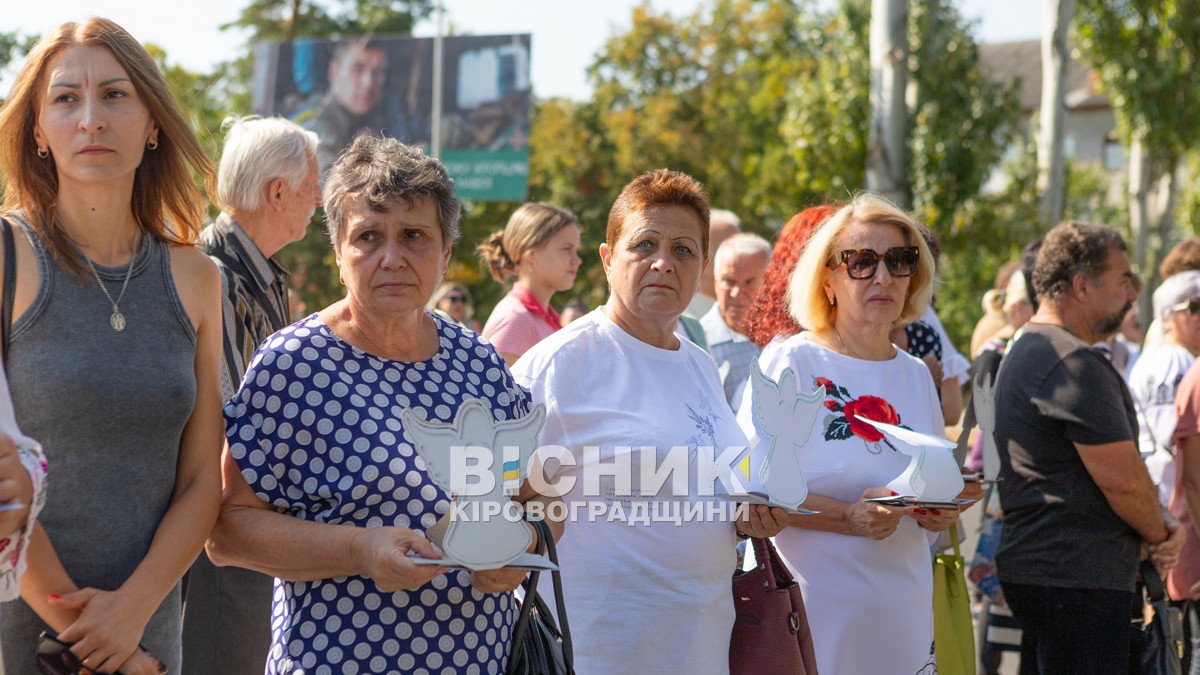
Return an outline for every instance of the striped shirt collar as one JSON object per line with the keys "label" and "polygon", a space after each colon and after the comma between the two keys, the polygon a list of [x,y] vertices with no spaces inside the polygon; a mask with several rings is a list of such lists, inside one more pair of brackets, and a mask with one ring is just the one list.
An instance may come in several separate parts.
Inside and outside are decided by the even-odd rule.
{"label": "striped shirt collar", "polygon": [[278,263],[275,257],[267,258],[244,230],[226,213],[221,213],[214,224],[216,231],[224,241],[224,247],[245,263],[256,285],[265,293],[271,285],[289,274],[288,270]]}

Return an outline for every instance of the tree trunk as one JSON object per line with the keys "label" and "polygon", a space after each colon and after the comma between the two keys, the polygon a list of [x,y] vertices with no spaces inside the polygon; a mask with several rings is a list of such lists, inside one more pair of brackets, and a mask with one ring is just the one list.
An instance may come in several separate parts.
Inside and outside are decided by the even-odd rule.
{"label": "tree trunk", "polygon": [[1065,110],[1066,67],[1069,59],[1068,30],[1075,11],[1076,0],[1044,0],[1044,14],[1045,26],[1042,41],[1042,95],[1037,139],[1038,151],[1038,189],[1041,195],[1039,215],[1044,225],[1052,226],[1062,219],[1065,197],[1065,160],[1063,152],[1063,133]]}
{"label": "tree trunk", "polygon": [[1156,190],[1156,196],[1158,200],[1157,213],[1158,227],[1157,225],[1158,245],[1153,247],[1150,253],[1150,268],[1142,271],[1148,289],[1155,288],[1161,280],[1157,275],[1159,265],[1172,245],[1172,238],[1176,225],[1174,214],[1178,193],[1178,160],[1171,160],[1159,180]]}
{"label": "tree trunk", "polygon": [[[1138,267],[1148,283],[1152,281],[1153,269],[1147,269],[1150,227],[1148,195],[1150,180],[1149,160],[1144,141],[1144,132],[1135,129],[1132,137],[1129,153],[1128,197],[1131,235],[1133,239],[1130,260]],[[1139,316],[1152,316],[1152,293],[1142,292],[1139,301]]]}
{"label": "tree trunk", "polygon": [[908,178],[907,135],[908,112],[905,99],[907,76],[907,0],[872,0],[870,31],[871,104],[872,112],[869,134],[866,172],[867,188],[891,200],[904,209],[910,206],[910,191]]}
{"label": "tree trunk", "polygon": [[285,40],[290,41],[295,38],[297,26],[300,18],[301,4],[301,0],[292,0],[290,10],[290,15],[285,32]]}

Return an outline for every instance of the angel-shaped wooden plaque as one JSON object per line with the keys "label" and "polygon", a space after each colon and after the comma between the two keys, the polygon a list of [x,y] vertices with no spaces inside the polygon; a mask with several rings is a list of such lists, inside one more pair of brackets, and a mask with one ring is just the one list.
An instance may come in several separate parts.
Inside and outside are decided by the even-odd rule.
{"label": "angel-shaped wooden plaque", "polygon": [[[533,538],[524,521],[504,516],[513,511],[507,504],[512,497],[504,487],[506,477],[524,480],[545,418],[545,407],[541,404],[535,405],[528,415],[513,420],[495,421],[487,404],[476,398],[461,404],[453,423],[426,422],[408,408],[400,414],[405,433],[427,465],[428,473],[438,485],[453,497],[452,509],[426,534],[447,556],[439,560],[418,559],[420,563],[444,566],[460,566],[474,570],[496,569],[509,566],[548,569],[552,566],[540,557],[525,553]],[[466,448],[487,450],[491,458],[490,466],[481,472],[464,466]],[[517,448],[517,462],[504,462],[504,448]],[[491,480],[478,480],[482,472],[490,472]]]}

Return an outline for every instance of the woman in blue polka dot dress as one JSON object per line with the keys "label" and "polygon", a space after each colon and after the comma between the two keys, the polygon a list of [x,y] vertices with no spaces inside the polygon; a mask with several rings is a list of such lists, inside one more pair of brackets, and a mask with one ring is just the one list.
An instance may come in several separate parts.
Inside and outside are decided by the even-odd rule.
{"label": "woman in blue polka dot dress", "polygon": [[516,385],[496,350],[471,332],[428,315],[423,308],[442,278],[458,228],[459,205],[442,164],[395,140],[362,137],[347,150],[326,180],[325,203],[328,225],[347,297],[274,335],[260,347],[239,389],[226,407],[225,499],[208,551],[218,564],[234,564],[277,576],[272,615],[272,643],[266,667],[267,674],[502,673],[515,611],[511,592],[525,576],[519,571],[469,572],[414,565],[406,555],[441,556],[422,535],[450,507],[447,495],[432,481],[401,425],[400,411],[411,408],[430,421],[449,422],[468,399],[484,399],[497,421],[526,415],[530,406],[526,391]]}

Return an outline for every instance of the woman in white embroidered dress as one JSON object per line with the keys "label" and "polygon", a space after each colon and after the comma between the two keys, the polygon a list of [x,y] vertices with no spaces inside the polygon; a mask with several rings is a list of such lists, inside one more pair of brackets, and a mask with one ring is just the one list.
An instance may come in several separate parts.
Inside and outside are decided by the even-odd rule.
{"label": "woman in white embroidered dress", "polygon": [[[934,265],[914,220],[878,196],[863,193],[831,216],[813,233],[792,273],[788,291],[791,314],[806,331],[768,346],[758,361],[763,372],[774,380],[791,367],[802,392],[824,387],[826,412],[799,453],[810,493],[804,505],[818,514],[792,517],[775,542],[802,587],[811,624],[819,672],[914,674],[932,667],[932,581],[929,533],[944,531],[956,520],[957,510],[883,506],[865,499],[896,494],[889,486],[908,466],[910,457],[894,449],[877,429],[859,420],[859,416],[939,436],[945,433],[935,386],[924,363],[895,348],[888,337],[893,326],[920,318],[931,297]],[[753,445],[761,435],[751,414],[755,406],[743,404],[738,420]]]}

